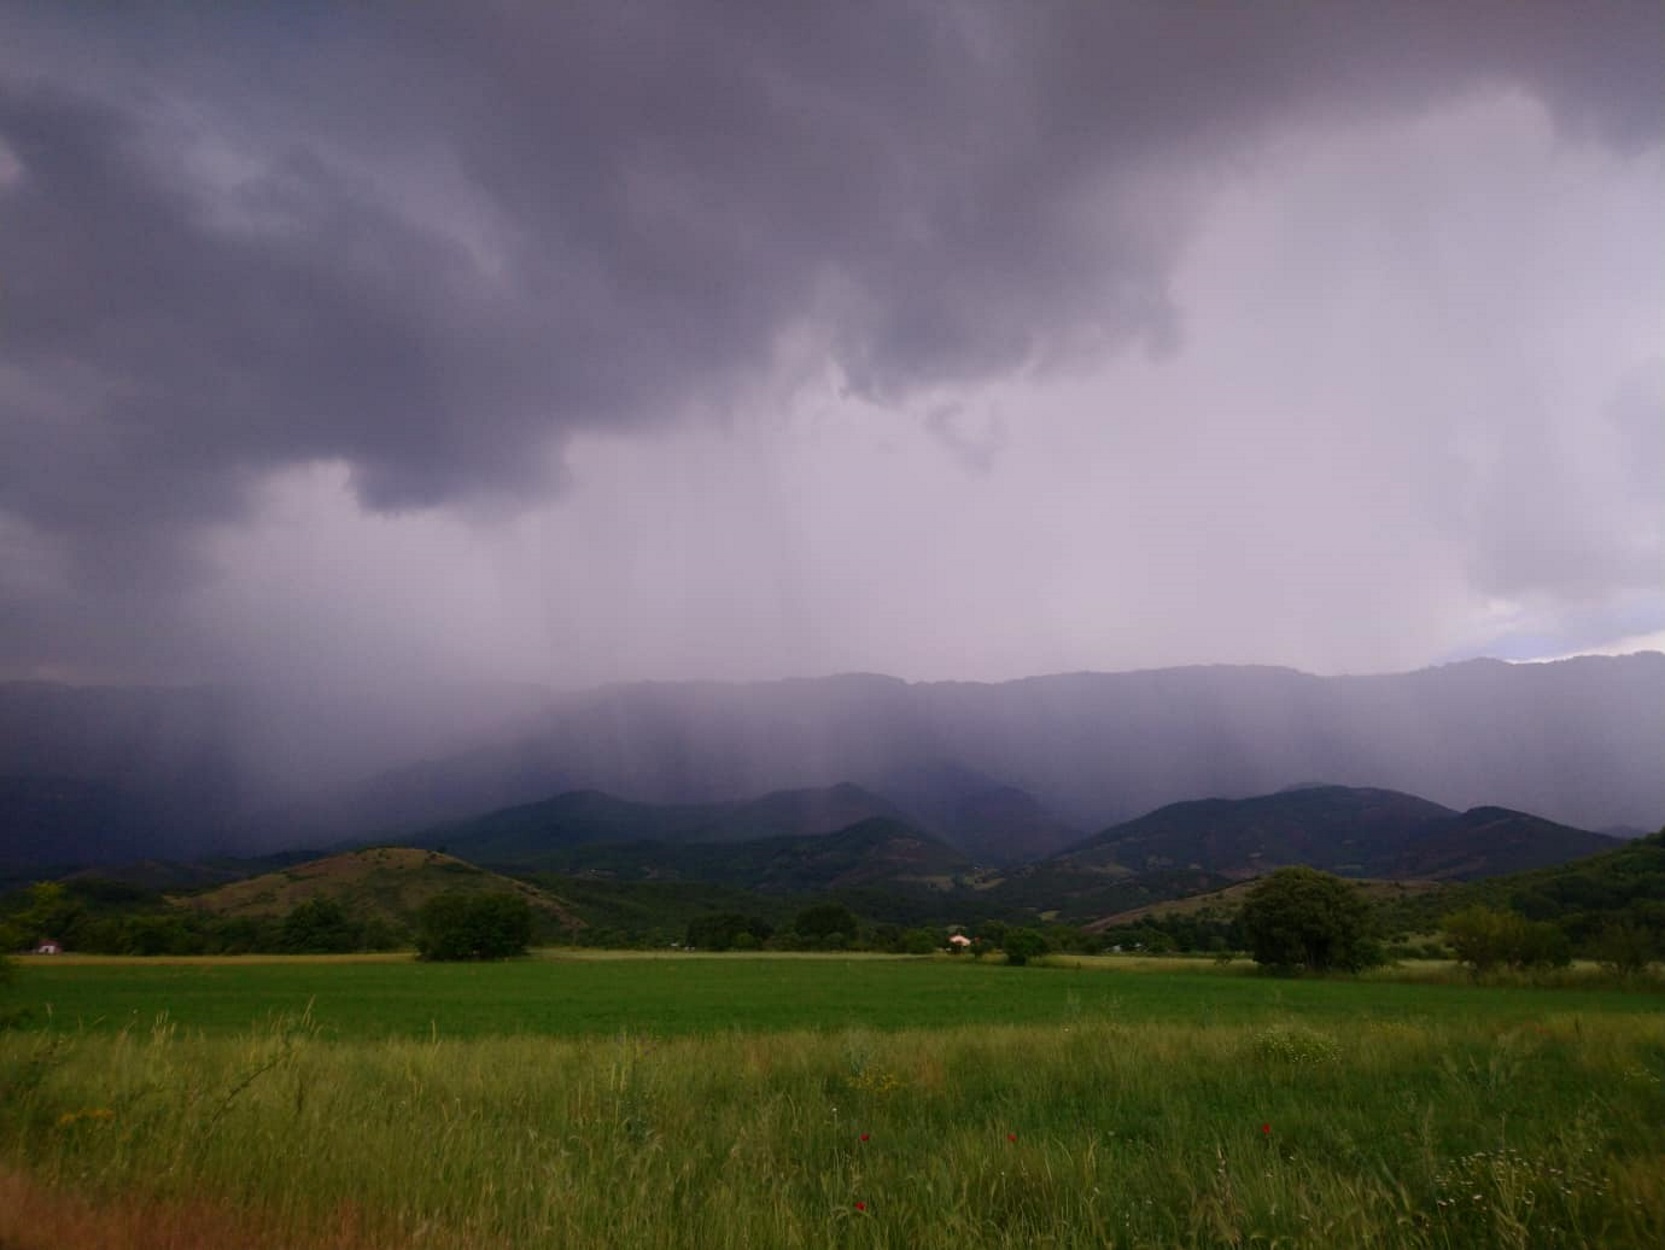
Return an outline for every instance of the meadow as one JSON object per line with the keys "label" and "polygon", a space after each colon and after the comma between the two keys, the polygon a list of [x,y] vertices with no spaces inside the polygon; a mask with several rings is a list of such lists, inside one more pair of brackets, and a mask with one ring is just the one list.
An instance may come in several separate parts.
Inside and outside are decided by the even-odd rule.
{"label": "meadow", "polygon": [[1016,969],[945,960],[782,957],[550,958],[479,967],[387,961],[79,962],[26,966],[9,996],[24,1025],[0,1036],[0,1247],[240,1245],[254,1247],[1176,1247],[1181,1246],[1654,1247],[1665,1242],[1665,1002],[1656,993],[1328,980],[1276,981],[1202,963]]}

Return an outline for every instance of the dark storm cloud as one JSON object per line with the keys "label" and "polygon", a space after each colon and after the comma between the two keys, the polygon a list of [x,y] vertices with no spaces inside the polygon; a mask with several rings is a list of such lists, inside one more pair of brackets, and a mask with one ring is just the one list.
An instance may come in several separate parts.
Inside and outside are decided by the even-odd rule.
{"label": "dark storm cloud", "polygon": [[1630,150],[1658,140],[1663,49],[1653,3],[1423,5],[867,4],[468,5],[139,11],[39,6],[0,18],[0,226],[0,516],[66,570],[57,589],[0,580],[14,649],[27,653],[41,596],[101,593],[119,605],[124,585],[168,593],[201,526],[240,517],[254,483],[289,464],[344,460],[362,504],[389,511],[547,492],[562,436],[720,411],[793,331],[827,351],[857,394],[884,401],[1137,343],[1163,353],[1183,344],[1184,320],[1166,285],[1196,198],[1276,129],[1330,116],[1427,107],[1471,91],[1510,87],[1537,94],[1567,131]]}

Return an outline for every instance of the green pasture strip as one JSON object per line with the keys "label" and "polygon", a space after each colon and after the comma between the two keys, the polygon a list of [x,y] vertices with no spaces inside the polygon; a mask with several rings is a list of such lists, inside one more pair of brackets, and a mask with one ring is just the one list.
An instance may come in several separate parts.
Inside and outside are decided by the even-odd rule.
{"label": "green pasture strip", "polygon": [[1014,968],[949,959],[673,956],[656,958],[549,958],[480,965],[348,960],[220,960],[160,963],[137,959],[74,963],[31,962],[8,995],[25,1029],[107,1032],[148,1027],[162,1015],[182,1029],[217,1034],[242,1032],[277,1015],[308,1010],[325,1039],[526,1035],[562,1036],[627,1033],[673,1036],[729,1030],[768,1031],[854,1027],[897,1029],[982,1024],[1165,1022],[1203,1027],[1298,1017],[1310,1021],[1528,1021],[1550,1014],[1658,1012],[1665,1004],[1658,994],[1589,990],[1509,990],[1360,980],[1277,980],[1199,963],[1166,972],[1121,971],[1112,963],[1086,968]]}
{"label": "green pasture strip", "polygon": [[[1289,1010],[1326,999],[1245,980],[1267,1003],[1266,1017],[1212,1025],[1085,1018],[1066,1024],[592,1038],[501,1037],[324,1041],[304,1016],[240,1034],[205,1036],[166,1025],[113,1034],[0,1034],[0,1161],[84,1192],[233,1201],[301,1247],[326,1244],[331,1215],[350,1205],[388,1246],[621,1248],[838,1247],[980,1250],[984,1247],[1521,1247],[1653,1250],[1665,1241],[1665,1019],[1658,1014],[1549,1010],[1533,1021],[1517,1017],[1518,991],[1487,991],[1496,1007],[1403,1017]],[[1059,973],[926,968],[966,993],[980,980],[1021,997],[1020,984],[1071,981]],[[1239,983],[1231,978],[1150,977],[1175,1002]],[[674,970],[766,971],[773,965],[685,962]],[[631,980],[654,967],[612,964],[610,975]],[[518,970],[558,976],[561,965]]]}

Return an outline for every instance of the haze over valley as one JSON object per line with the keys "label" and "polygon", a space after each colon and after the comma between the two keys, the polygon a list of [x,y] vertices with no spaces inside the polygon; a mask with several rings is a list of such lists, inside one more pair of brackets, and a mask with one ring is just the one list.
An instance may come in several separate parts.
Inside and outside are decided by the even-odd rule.
{"label": "haze over valley", "polygon": [[[347,847],[556,801],[712,808],[699,818],[759,837],[819,836],[885,818],[992,866],[1037,862],[1170,804],[1320,785],[1399,792],[1457,813],[1494,806],[1585,833],[1650,831],[1665,818],[1665,360],[1657,333],[1665,311],[1665,79],[1656,5],[1493,2],[1217,9],[1113,3],[1019,6],[971,1],[760,11],[741,5],[264,8],[6,5],[0,27],[0,860],[13,868]],[[778,799],[820,793],[817,820]]]}
{"label": "haze over valley", "polygon": [[[0,686],[0,743],[9,767],[0,787],[8,863],[71,864],[235,854],[413,837],[440,825],[581,792],[596,795],[553,821],[584,843],[624,828],[633,840],[746,838],[833,832],[872,816],[901,820],[945,839],[974,860],[999,864],[1047,857],[1109,826],[1186,799],[1239,799],[1314,784],[1400,790],[1449,808],[1505,807],[1590,831],[1646,832],[1665,816],[1665,775],[1658,766],[1665,729],[1665,655],[1643,654],[1526,666],[1474,661],[1392,677],[1318,678],[1288,670],[1220,667],[1046,677],[1004,684],[912,684],[873,675],[756,684],[656,683],[557,695],[523,689],[481,692],[474,723],[449,719],[419,731],[397,725],[410,706],[358,708],[326,725],[283,719],[270,697],[249,688],[91,689],[35,684]],[[372,744],[356,765],[337,748],[347,720]]]}

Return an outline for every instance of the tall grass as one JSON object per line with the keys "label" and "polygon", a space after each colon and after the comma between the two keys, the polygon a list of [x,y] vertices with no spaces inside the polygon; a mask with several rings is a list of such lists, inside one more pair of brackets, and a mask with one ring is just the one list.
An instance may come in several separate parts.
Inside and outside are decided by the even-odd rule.
{"label": "tall grass", "polygon": [[0,1205],[0,1246],[55,1246],[53,1224],[120,1213],[121,1227],[241,1224],[240,1244],[299,1246],[821,1247],[1390,1246],[1665,1246],[1665,1018],[1556,1016],[1537,1023],[1374,1021],[1316,1026],[1295,1019],[1213,1026],[1087,1022],[1030,1027],[649,1037],[322,1041],[304,1015],[240,1037],[186,1035],[166,1022],[113,1035],[0,1036],[0,1152],[16,1202]]}

